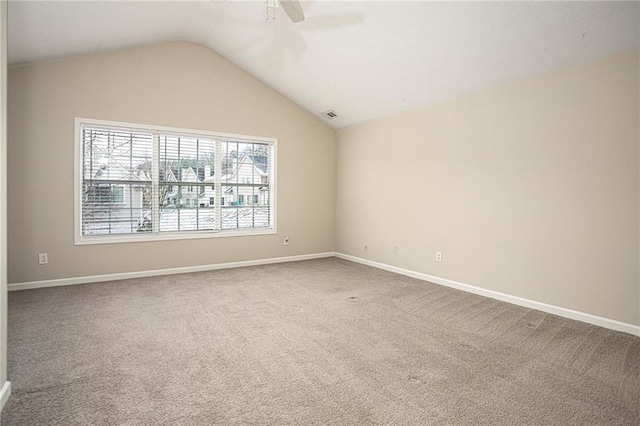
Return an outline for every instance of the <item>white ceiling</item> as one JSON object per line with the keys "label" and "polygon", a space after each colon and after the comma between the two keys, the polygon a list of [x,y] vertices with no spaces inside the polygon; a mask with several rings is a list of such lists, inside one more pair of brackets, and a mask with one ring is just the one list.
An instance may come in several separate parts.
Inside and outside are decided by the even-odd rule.
{"label": "white ceiling", "polygon": [[9,2],[9,64],[19,64],[178,40],[186,40],[206,45],[252,74],[315,115],[332,108],[339,116],[328,123],[336,129],[410,109],[638,45],[639,2],[522,2],[336,1],[316,0],[302,1],[307,20],[293,25],[280,9],[276,19],[265,21],[265,1],[230,0],[222,1],[23,1]]}

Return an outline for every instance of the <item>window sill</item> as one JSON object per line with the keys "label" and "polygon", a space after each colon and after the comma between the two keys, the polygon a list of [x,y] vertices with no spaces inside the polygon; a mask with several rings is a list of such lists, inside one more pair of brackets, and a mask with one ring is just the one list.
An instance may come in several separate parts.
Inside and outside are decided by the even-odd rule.
{"label": "window sill", "polygon": [[212,238],[239,237],[245,236],[272,235],[277,233],[274,228],[266,228],[262,229],[247,229],[245,230],[239,229],[216,231],[209,231],[205,232],[201,231],[168,233],[158,234],[144,234],[107,236],[103,235],[97,236],[88,236],[76,237],[75,241],[75,245],[97,245],[106,244],[129,243],[181,240]]}

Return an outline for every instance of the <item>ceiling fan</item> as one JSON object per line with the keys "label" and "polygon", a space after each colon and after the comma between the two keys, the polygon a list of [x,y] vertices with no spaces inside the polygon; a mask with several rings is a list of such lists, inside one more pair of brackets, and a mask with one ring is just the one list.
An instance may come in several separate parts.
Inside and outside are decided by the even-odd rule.
{"label": "ceiling fan", "polygon": [[280,0],[280,4],[283,9],[293,23],[297,23],[302,22],[305,18],[304,13],[299,0]]}
{"label": "ceiling fan", "polygon": [[266,18],[269,19],[269,10],[272,9],[272,19],[275,19],[275,11],[279,3],[282,8],[289,18],[293,23],[297,23],[302,22],[305,18],[304,13],[299,0],[266,0]]}
{"label": "ceiling fan", "polygon": [[[268,20],[270,16],[275,20],[276,10],[280,5],[284,11],[293,23],[298,23],[304,21],[305,18],[303,10],[299,0],[265,0],[266,12],[266,19]],[[214,3],[219,4],[227,4],[230,0],[210,0]]]}

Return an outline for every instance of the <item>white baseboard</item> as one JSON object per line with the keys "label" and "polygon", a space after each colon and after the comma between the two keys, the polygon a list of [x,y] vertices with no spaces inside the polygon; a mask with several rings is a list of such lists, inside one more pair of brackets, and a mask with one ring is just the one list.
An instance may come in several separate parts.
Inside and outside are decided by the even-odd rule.
{"label": "white baseboard", "polygon": [[5,381],[5,382],[1,389],[0,390],[0,410],[1,412],[5,405],[11,394],[11,382],[7,381]]}
{"label": "white baseboard", "polygon": [[521,306],[588,323],[606,328],[631,334],[640,337],[640,326],[638,326],[577,311],[498,292],[454,281],[385,264],[341,253],[335,253],[336,257],[373,267],[400,274],[452,288]]}
{"label": "white baseboard", "polygon": [[[9,291],[100,282],[194,272],[198,272],[241,267],[280,263],[331,257],[332,256],[430,282],[525,307],[584,322],[610,329],[640,336],[640,326],[634,325],[573,310],[543,303],[458,282],[381,263],[341,253],[327,252],[319,253],[264,259],[163,269],[120,273],[48,280],[17,283],[11,283],[7,286]],[[0,392],[6,391],[4,386]],[[0,398],[4,398],[4,394],[0,394]],[[0,407],[4,400],[0,399]]]}
{"label": "white baseboard", "polygon": [[15,283],[8,283],[8,291],[13,291],[49,287],[62,286],[119,280],[186,273],[207,271],[261,265],[279,263],[298,261],[330,257],[334,256],[334,252],[319,253],[273,258],[244,261],[224,263],[152,270],[109,274],[38,281]]}

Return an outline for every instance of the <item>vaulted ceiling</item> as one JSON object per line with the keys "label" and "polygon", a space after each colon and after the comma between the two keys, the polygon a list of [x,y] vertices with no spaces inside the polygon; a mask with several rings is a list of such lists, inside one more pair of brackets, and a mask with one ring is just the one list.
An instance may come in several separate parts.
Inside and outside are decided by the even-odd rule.
{"label": "vaulted ceiling", "polygon": [[339,116],[327,122],[336,129],[417,107],[636,46],[639,39],[639,2],[515,2],[343,1],[310,0],[301,2],[307,19],[294,25],[281,10],[276,10],[276,19],[265,20],[265,1],[241,0],[187,1],[23,1],[9,2],[9,64],[21,64],[179,40],[192,41],[209,47],[316,115],[332,108]]}

